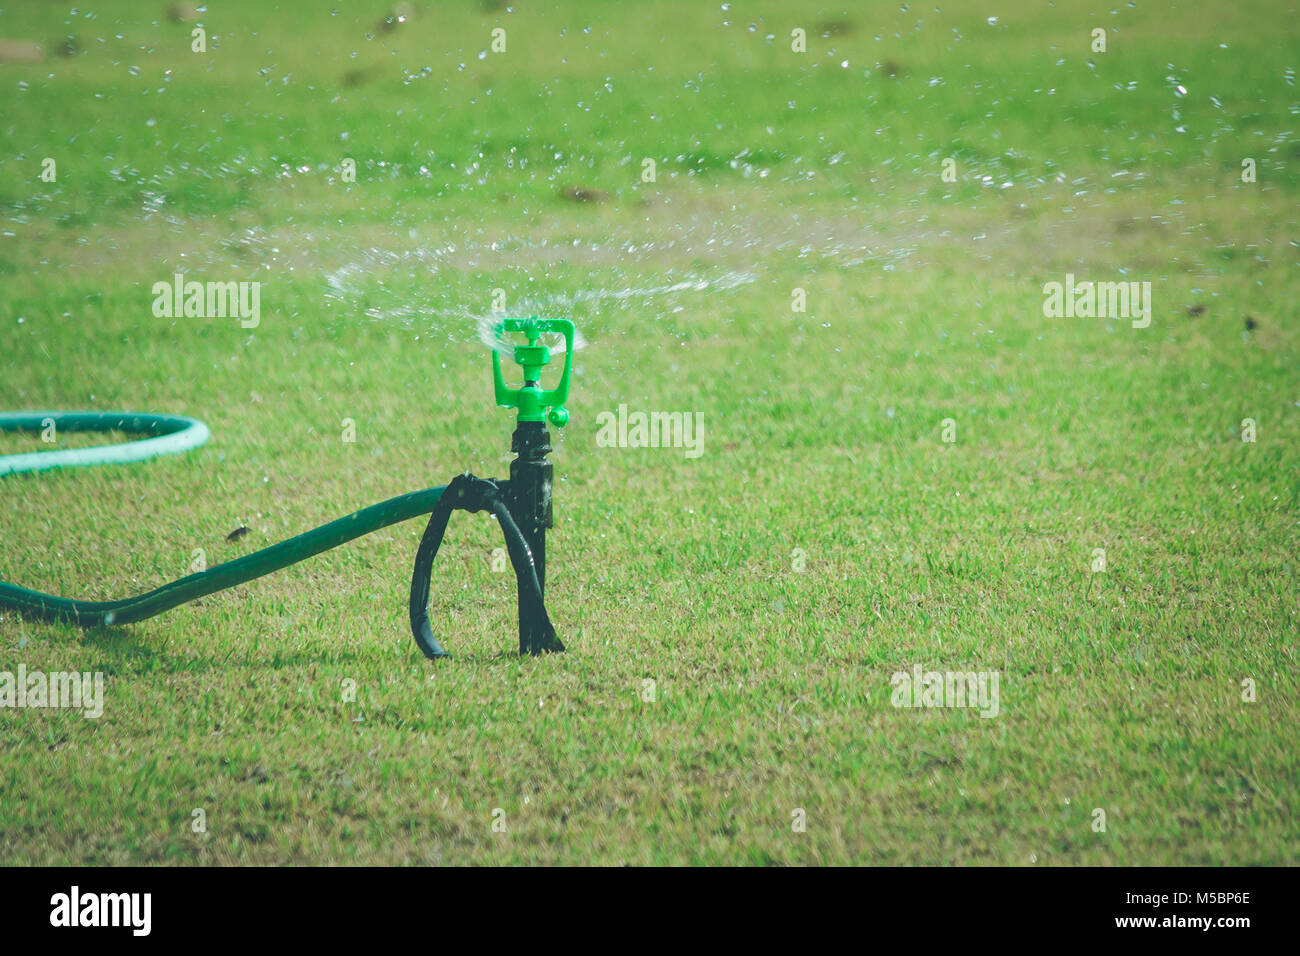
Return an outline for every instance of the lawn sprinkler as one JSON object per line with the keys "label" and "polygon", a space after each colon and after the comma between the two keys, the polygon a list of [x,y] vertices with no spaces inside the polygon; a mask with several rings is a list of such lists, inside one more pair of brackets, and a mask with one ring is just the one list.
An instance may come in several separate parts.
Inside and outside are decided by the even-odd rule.
{"label": "lawn sprinkler", "polygon": [[[413,634],[422,651],[431,659],[446,655],[430,629],[427,608],[431,569],[453,508],[476,512],[489,508],[500,523],[517,580],[520,654],[537,654],[564,650],[544,608],[546,530],[552,526],[553,469],[546,456],[552,451],[546,420],[562,428],[570,417],[564,406],[569,390],[574,342],[574,324],[567,319],[505,319],[493,329],[497,340],[505,333],[523,333],[528,343],[513,347],[513,359],[523,370],[523,386],[510,390],[503,380],[499,348],[491,350],[495,404],[517,410],[517,422],[511,443],[512,459],[509,480],[479,479],[467,473],[452,480],[430,518],[417,554],[410,595],[410,620]],[[550,348],[539,343],[542,333],[561,333],[565,343],[565,362],[555,389],[545,391],[540,384],[541,370],[550,360]]]}
{"label": "lawn sprinkler", "polygon": [[[417,551],[410,592],[410,624],[417,646],[431,660],[450,656],[433,634],[428,615],[431,570],[453,510],[490,511],[499,522],[517,579],[520,654],[537,654],[564,651],[544,607],[546,530],[553,526],[551,444],[546,422],[562,427],[568,422],[567,401],[574,348],[574,324],[567,320],[532,317],[500,320],[492,331],[503,348],[505,335],[522,334],[527,342],[513,346],[512,359],[522,368],[523,386],[513,389],[505,385],[498,348],[492,354],[495,404],[517,410],[509,479],[479,479],[466,471],[446,484],[389,499],[267,548],[180,579],[136,597],[115,601],[84,601],[53,596],[0,581],[0,605],[39,620],[71,622],[84,627],[123,625],[153,617],[181,604],[255,579],[387,526],[425,514],[431,515]],[[188,450],[205,443],[209,432],[202,422],[182,417],[132,413],[55,412],[0,412],[0,431],[52,429],[146,433],[153,437],[109,446],[0,456],[0,476],[53,468],[125,463]],[[555,389],[541,388],[541,373],[552,357],[549,347],[540,344],[542,334],[560,334],[564,340],[566,359]]]}

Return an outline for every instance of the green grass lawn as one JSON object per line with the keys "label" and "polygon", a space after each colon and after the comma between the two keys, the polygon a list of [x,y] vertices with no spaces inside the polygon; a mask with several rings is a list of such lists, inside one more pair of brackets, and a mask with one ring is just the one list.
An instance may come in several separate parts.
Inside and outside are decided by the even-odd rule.
{"label": "green grass lawn", "polygon": [[[434,572],[433,623],[455,660],[426,662],[409,637],[405,598],[422,520],[395,526],[276,574],[125,628],[83,631],[0,613],[0,670],[103,671],[104,715],[0,708],[0,863],[1289,864],[1300,863],[1296,572],[1300,442],[1300,345],[1297,341],[1300,17],[1271,1],[1113,4],[872,4],[869,11],[786,3],[418,3],[410,22],[382,30],[390,5],[215,2],[193,22],[173,22],[162,3],[107,1],[88,9],[34,2],[0,4],[0,39],[42,43],[44,60],[0,64],[0,409],[126,409],[196,416],[213,430],[204,449],[145,464],[0,478],[0,579],[64,596],[109,600],[186,575],[198,549],[211,566],[461,471],[506,476],[512,416],[492,407],[489,355],[476,331],[499,289],[509,313],[571,316],[581,331],[568,426],[555,437],[556,525],[549,538],[548,605],[568,654],[518,658],[513,576],[491,571],[501,534],[488,516],[456,514]],[[150,287],[180,271],[199,281],[262,281],[260,321],[154,317]],[[999,672],[1000,712],[893,707],[891,675],[914,668]],[[704,453],[597,446],[597,414],[620,406],[701,415]],[[1045,317],[1044,283],[1150,281],[1152,319]],[[34,436],[0,435],[0,454],[50,448]],[[191,52],[191,29],[203,26],[208,52]]]}

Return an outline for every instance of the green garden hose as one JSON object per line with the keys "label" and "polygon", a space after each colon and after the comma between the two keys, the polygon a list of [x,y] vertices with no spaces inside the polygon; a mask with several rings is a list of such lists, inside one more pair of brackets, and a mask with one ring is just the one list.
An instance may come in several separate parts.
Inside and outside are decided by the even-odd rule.
{"label": "green garden hose", "polygon": [[[252,580],[384,527],[432,511],[445,488],[440,486],[399,496],[361,510],[273,546],[183,578],[136,597],[115,601],[83,601],[53,596],[0,581],[0,607],[9,607],[41,620],[68,621],[83,626],[126,624],[149,618],[191,600]],[[0,456],[0,475],[62,467],[131,462],[188,450],[204,443],[209,433],[204,423],[184,417],[127,413],[65,412],[32,412],[28,413],[0,413],[0,430],[41,430],[51,418],[56,430],[115,430],[150,433],[157,437],[117,445]]]}
{"label": "green garden hose", "polygon": [[39,471],[62,467],[75,467],[143,461],[160,455],[181,453],[203,445],[209,437],[209,430],[203,422],[187,417],[123,412],[89,412],[37,411],[33,412],[0,412],[0,431],[41,430],[52,428],[55,435],[61,431],[119,431],[148,434],[154,437],[118,444],[0,456],[0,476],[14,473]]}

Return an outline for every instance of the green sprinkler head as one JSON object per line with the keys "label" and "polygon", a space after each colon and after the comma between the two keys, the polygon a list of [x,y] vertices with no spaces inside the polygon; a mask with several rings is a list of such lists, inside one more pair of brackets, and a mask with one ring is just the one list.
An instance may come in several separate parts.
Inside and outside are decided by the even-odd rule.
{"label": "green sprinkler head", "polygon": [[[542,422],[547,419],[558,428],[568,423],[569,414],[563,406],[568,394],[574,345],[574,323],[566,319],[542,319],[534,316],[527,318],[507,318],[496,324],[495,333],[500,338],[506,333],[523,333],[528,343],[513,346],[513,359],[523,370],[524,384],[518,389],[507,389],[502,376],[500,352],[494,348],[492,355],[495,402],[499,406],[517,408],[519,422]],[[540,385],[541,370],[551,360],[549,347],[539,344],[540,335],[546,332],[563,334],[565,342],[565,361],[558,385],[554,390],[543,390]]]}

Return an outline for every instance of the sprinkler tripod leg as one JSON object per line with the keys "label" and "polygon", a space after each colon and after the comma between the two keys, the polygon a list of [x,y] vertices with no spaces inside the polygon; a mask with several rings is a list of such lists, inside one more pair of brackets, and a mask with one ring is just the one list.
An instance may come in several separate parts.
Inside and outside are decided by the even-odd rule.
{"label": "sprinkler tripod leg", "polygon": [[409,603],[410,621],[413,637],[421,650],[430,660],[452,656],[447,653],[433,634],[427,608],[431,583],[432,567],[443,539],[451,512],[464,493],[459,478],[454,480],[434,507],[419,546],[413,572]]}
{"label": "sprinkler tripod leg", "polygon": [[[520,587],[518,593],[520,644],[520,654],[538,654],[564,651],[565,647],[555,634],[549,620],[544,617],[544,606],[539,604],[535,606],[529,600],[524,588]],[[544,599],[545,539],[545,528],[539,528],[530,542],[527,532],[522,532],[529,549],[538,584],[538,594]],[[537,612],[538,608],[542,608],[542,617]]]}
{"label": "sprinkler tripod leg", "polygon": [[428,615],[428,605],[432,567],[445,533],[452,510],[463,510],[473,513],[489,509],[501,527],[509,555],[516,574],[519,602],[521,653],[540,653],[565,649],[557,637],[546,610],[533,550],[512,513],[510,484],[489,479],[480,479],[466,473],[456,477],[449,483],[433,510],[419,547],[413,572],[410,596],[410,622],[413,635],[422,652],[431,659],[450,657],[432,633]]}
{"label": "sprinkler tripod leg", "polygon": [[506,504],[498,499],[491,502],[491,508],[503,530],[509,554],[516,573],[517,583],[521,653],[538,654],[555,651],[563,651],[564,647],[557,637],[544,605],[544,599],[533,551]]}

